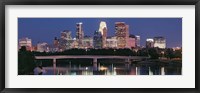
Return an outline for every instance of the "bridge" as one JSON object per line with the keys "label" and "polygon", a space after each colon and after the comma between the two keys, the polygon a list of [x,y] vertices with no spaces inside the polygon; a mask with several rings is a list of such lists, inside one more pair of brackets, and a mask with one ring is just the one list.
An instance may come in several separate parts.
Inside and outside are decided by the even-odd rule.
{"label": "bridge", "polygon": [[100,59],[125,59],[125,61],[123,62],[130,64],[132,60],[138,60],[147,59],[150,57],[138,56],[121,56],[105,55],[53,55],[51,56],[35,56],[35,58],[39,60],[40,59],[52,59],[53,61],[54,75],[56,72],[56,60],[59,59],[75,59],[84,58],[82,59],[86,58],[89,59],[93,59],[93,67],[96,68],[97,68],[97,60]]}

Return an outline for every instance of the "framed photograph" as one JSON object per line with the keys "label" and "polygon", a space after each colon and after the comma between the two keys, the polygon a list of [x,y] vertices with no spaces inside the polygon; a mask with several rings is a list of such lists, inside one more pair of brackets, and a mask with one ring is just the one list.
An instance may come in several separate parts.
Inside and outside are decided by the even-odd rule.
{"label": "framed photograph", "polygon": [[182,93],[183,92],[194,93],[199,92],[199,49],[199,19],[200,4],[199,0],[169,0],[165,1],[153,0],[137,0],[127,1],[113,0],[109,1],[103,0],[44,0],[39,1],[15,0],[8,0],[6,1],[1,1],[1,6],[0,35],[1,67],[0,71],[1,93],[20,93],[33,92],[37,91],[42,93],[53,92],[119,92],[123,93],[130,92],[172,92]]}

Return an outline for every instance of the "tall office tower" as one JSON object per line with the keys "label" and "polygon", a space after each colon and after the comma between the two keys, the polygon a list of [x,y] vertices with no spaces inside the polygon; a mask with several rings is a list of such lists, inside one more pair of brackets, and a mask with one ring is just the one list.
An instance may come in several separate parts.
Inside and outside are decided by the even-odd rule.
{"label": "tall office tower", "polygon": [[72,48],[71,46],[74,41],[71,36],[71,31],[67,30],[65,30],[61,32],[60,46],[61,48],[62,46],[62,50],[64,50]]}
{"label": "tall office tower", "polygon": [[101,32],[102,38],[102,48],[106,48],[106,43],[107,33],[107,29],[106,22],[102,21],[101,20],[99,27],[99,31]]}
{"label": "tall office tower", "polygon": [[132,49],[136,47],[136,42],[135,44],[136,40],[135,35],[130,35],[128,41],[128,48]]}
{"label": "tall office tower", "polygon": [[135,38],[136,36],[136,47],[140,47],[140,36],[136,35]]}
{"label": "tall office tower", "polygon": [[100,31],[95,31],[93,39],[93,47],[97,49],[102,48],[102,36]]}
{"label": "tall office tower", "polygon": [[83,47],[82,42],[83,44],[82,40],[83,42],[84,35],[83,31],[82,22],[80,22],[76,24],[76,39],[78,43],[78,47],[81,48]]}
{"label": "tall office tower", "polygon": [[19,39],[19,48],[20,50],[22,46],[25,46],[27,51],[32,51],[32,40],[26,37],[26,38]]}
{"label": "tall office tower", "polygon": [[64,39],[68,40],[72,39],[71,35],[71,31],[67,30],[65,30],[61,32],[61,38]]}
{"label": "tall office tower", "polygon": [[57,37],[55,37],[53,43],[54,47],[58,47],[59,43],[59,39],[58,41]]}
{"label": "tall office tower", "polygon": [[59,49],[59,39],[56,37],[54,37],[53,43],[54,44],[50,45],[50,51],[55,52],[57,52]]}
{"label": "tall office tower", "polygon": [[59,51],[63,51],[67,49],[68,49],[67,46],[67,42],[69,42],[65,39],[61,38],[59,40]]}
{"label": "tall office tower", "polygon": [[115,25],[115,33],[117,40],[117,47],[119,48],[123,48],[127,47],[129,35],[128,36],[129,32],[128,29],[129,31],[129,26],[124,23],[126,22],[116,22]]}
{"label": "tall office tower", "polygon": [[83,43],[84,48],[93,48],[93,38],[89,36],[84,36]]}
{"label": "tall office tower", "polygon": [[154,46],[154,40],[151,38],[147,38],[146,41],[146,48],[153,48]]}
{"label": "tall office tower", "polygon": [[154,37],[154,47],[162,48],[162,49],[166,48],[166,39],[163,37]]}

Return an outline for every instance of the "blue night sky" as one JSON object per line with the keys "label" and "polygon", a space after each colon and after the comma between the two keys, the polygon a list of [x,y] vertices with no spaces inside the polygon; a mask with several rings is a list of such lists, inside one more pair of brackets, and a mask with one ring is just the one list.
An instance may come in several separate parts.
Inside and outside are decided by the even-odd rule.
{"label": "blue night sky", "polygon": [[64,30],[69,30],[72,32],[72,36],[74,39],[76,32],[76,23],[81,22],[83,23],[83,30],[85,35],[93,36],[95,30],[98,30],[99,28],[100,21],[105,21],[107,25],[108,31],[108,36],[114,36],[115,34],[115,22],[125,22],[128,26],[129,24],[129,32],[130,34],[139,35],[141,39],[141,46],[145,46],[146,38],[152,38],[156,36],[162,36],[166,38],[167,43],[167,47],[171,47],[182,46],[182,18],[18,18],[18,37],[19,39],[25,37],[31,38],[34,46],[35,44],[36,46],[37,42],[46,42],[49,44],[53,44],[54,37],[56,37],[60,38],[60,33]]}

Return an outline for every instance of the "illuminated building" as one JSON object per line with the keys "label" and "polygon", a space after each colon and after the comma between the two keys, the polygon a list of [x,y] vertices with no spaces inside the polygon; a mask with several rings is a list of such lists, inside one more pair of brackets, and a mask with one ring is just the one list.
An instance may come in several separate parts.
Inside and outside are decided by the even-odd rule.
{"label": "illuminated building", "polygon": [[172,47],[173,51],[180,50],[183,48],[181,47]]}
{"label": "illuminated building", "polygon": [[127,48],[130,48],[131,49],[136,47],[136,39],[134,35],[130,35],[128,40],[128,44]]}
{"label": "illuminated building", "polygon": [[32,51],[37,51],[37,46],[32,46]]}
{"label": "illuminated building", "polygon": [[115,25],[115,33],[117,40],[117,47],[119,48],[123,48],[127,47],[127,45],[129,37],[129,26],[127,25],[123,22],[116,22]]}
{"label": "illuminated building", "polygon": [[55,37],[53,43],[53,45],[51,45],[50,50],[52,52],[57,52],[59,49],[59,39],[56,38],[58,37]]}
{"label": "illuminated building", "polygon": [[54,47],[58,47],[59,43],[59,39],[58,41],[57,37],[55,37],[53,43]]}
{"label": "illuminated building", "polygon": [[69,49],[74,48],[72,47],[72,43],[76,40],[71,39],[69,40],[67,40],[67,45],[66,43],[67,49]]}
{"label": "illuminated building", "polygon": [[126,25],[126,48],[128,46],[129,38],[129,25]]}
{"label": "illuminated building", "polygon": [[77,38],[74,38],[72,44],[71,43],[71,48],[78,48],[78,43],[76,39]]}
{"label": "illuminated building", "polygon": [[47,43],[43,42],[44,43],[38,43],[37,46],[37,51],[40,52],[49,52],[49,48]]}
{"label": "illuminated building", "polygon": [[89,36],[84,36],[83,43],[84,48],[93,48],[93,38]]}
{"label": "illuminated building", "polygon": [[107,48],[117,48],[117,41],[116,37],[108,37],[106,40],[106,41],[107,46],[106,44]]}
{"label": "illuminated building", "polygon": [[68,40],[72,39],[71,35],[71,31],[67,30],[63,30],[65,31],[61,32],[61,38]]}
{"label": "illuminated building", "polygon": [[58,45],[59,51],[63,51],[67,49],[67,40],[62,38],[60,38],[59,41],[59,47]]}
{"label": "illuminated building", "polygon": [[154,46],[154,40],[152,38],[148,38],[147,40],[146,38],[146,48],[153,48]]}
{"label": "illuminated building", "polygon": [[59,48],[54,46],[53,43],[52,45],[48,45],[50,53],[51,52],[58,52],[59,50]]}
{"label": "illuminated building", "polygon": [[27,51],[32,51],[32,40],[26,37],[26,38],[19,39],[19,48],[20,50],[22,46],[25,46]]}
{"label": "illuminated building", "polygon": [[135,38],[136,36],[136,47],[140,47],[140,36],[136,35]]}
{"label": "illuminated building", "polygon": [[106,48],[106,43],[107,33],[107,29],[106,22],[102,21],[100,22],[99,31],[101,32],[102,38],[102,48]]}
{"label": "illuminated building", "polygon": [[100,31],[95,31],[93,39],[93,44],[94,48],[98,48],[96,49],[102,48],[102,36]]}
{"label": "illuminated building", "polygon": [[59,51],[62,51],[72,48],[71,45],[74,41],[73,39],[69,39],[69,40],[61,38],[59,40]]}
{"label": "illuminated building", "polygon": [[154,37],[154,47],[162,48],[162,49],[166,48],[166,39],[163,37]]}
{"label": "illuminated building", "polygon": [[81,22],[80,22],[76,24],[76,39],[78,43],[78,47],[81,48],[84,46],[82,45],[84,36],[82,24]]}
{"label": "illuminated building", "polygon": [[61,38],[59,42],[61,52],[62,51],[63,51],[67,49],[70,49],[71,47],[72,42],[73,44],[73,40],[71,36],[71,31],[67,30],[63,30],[65,31],[61,32]]}

